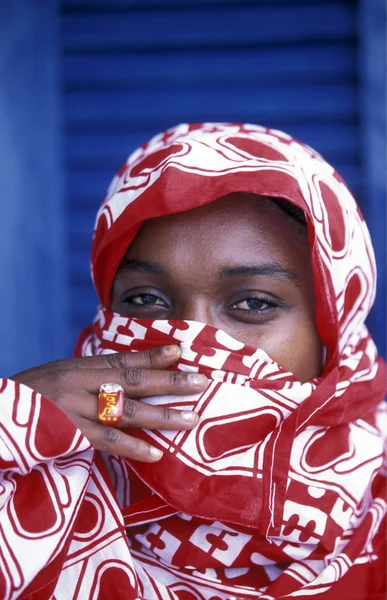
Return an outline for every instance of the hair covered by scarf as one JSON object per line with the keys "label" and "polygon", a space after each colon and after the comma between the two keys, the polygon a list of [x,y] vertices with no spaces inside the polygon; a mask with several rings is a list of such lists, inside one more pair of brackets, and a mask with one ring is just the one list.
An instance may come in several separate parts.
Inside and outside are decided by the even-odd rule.
{"label": "hair covered by scarf", "polygon": [[329,365],[335,364],[349,349],[357,346],[364,334],[364,322],[373,302],[375,293],[375,262],[368,231],[356,203],[342,179],[316,152],[283,133],[252,125],[209,124],[179,125],[155,137],[131,155],[112,182],[106,200],[98,213],[92,250],[92,269],[94,282],[103,306],[109,307],[112,283],[121,260],[143,221],[160,216],[188,210],[210,202],[232,192],[247,192],[287,200],[304,211],[308,225],[317,304],[317,325],[319,334],[328,351]]}
{"label": "hair covered by scarf", "polygon": [[[40,441],[41,455],[54,457],[44,463],[45,484],[39,483],[39,503],[54,509],[40,514],[39,526],[45,541],[39,557],[41,570],[34,580],[31,573],[34,556],[18,570],[34,590],[51,589],[55,598],[90,598],[124,597],[128,600],[224,600],[258,598],[267,600],[290,597],[363,600],[383,598],[384,540],[382,525],[386,510],[383,452],[387,417],[384,406],[385,369],[364,323],[375,296],[375,262],[368,232],[356,203],[342,179],[317,153],[284,133],[252,125],[206,123],[179,126],[158,135],[132,154],[114,179],[97,217],[92,249],[92,274],[102,305],[93,324],[79,338],[76,355],[85,355],[147,349],[162,344],[179,343],[182,353],[176,369],[204,372],[210,381],[207,390],[198,396],[150,398],[143,402],[198,412],[201,423],[192,431],[176,432],[136,430],[135,434],[165,451],[160,464],[136,463],[111,454],[92,452],[78,432],[62,438],[56,455],[42,441],[45,412],[53,409],[42,399],[40,416],[31,419],[33,433]],[[253,348],[206,324],[190,321],[145,321],[124,317],[110,311],[111,286],[120,263],[144,220],[196,208],[233,192],[247,192],[275,199],[298,218],[302,210],[307,226],[316,301],[317,330],[328,354],[322,377],[303,384],[258,348]],[[27,534],[36,540],[36,525],[20,503],[13,502],[8,523],[1,521],[15,556],[21,556]],[[31,442],[24,442],[24,425],[11,416],[8,430],[18,442],[18,451],[27,465],[37,461]],[[9,589],[27,588],[7,572]],[[20,406],[27,393],[13,390]],[[61,515],[55,529],[51,514]]]}

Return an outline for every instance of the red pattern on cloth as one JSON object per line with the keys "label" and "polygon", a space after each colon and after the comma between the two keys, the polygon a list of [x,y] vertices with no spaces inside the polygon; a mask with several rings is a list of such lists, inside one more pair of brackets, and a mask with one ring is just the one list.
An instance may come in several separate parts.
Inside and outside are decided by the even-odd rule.
{"label": "red pattern on cloth", "polygon": [[127,248],[144,219],[192,208],[237,190],[287,199],[304,210],[307,220],[316,293],[318,331],[327,351],[327,362],[322,378],[302,384],[271,360],[262,350],[251,348],[220,331],[200,323],[168,321],[141,322],[101,309],[92,327],[81,336],[76,353],[86,355],[131,349],[135,351],[174,341],[183,347],[178,369],[205,372],[211,383],[200,396],[152,398],[146,402],[198,411],[201,424],[191,432],[141,431],[140,436],[165,450],[161,464],[132,463],[117,456],[95,452],[77,429],[53,404],[28,388],[3,379],[0,385],[0,594],[2,598],[108,599],[230,600],[234,598],[275,598],[374,599],[385,597],[384,569],[386,496],[383,451],[386,427],[384,362],[379,359],[364,323],[375,294],[375,266],[367,229],[350,193],[338,175],[318,154],[282,133],[248,125],[180,125],[156,137],[130,157],[113,182],[105,202],[98,215],[93,246],[93,276],[103,304],[108,305],[112,279]]}

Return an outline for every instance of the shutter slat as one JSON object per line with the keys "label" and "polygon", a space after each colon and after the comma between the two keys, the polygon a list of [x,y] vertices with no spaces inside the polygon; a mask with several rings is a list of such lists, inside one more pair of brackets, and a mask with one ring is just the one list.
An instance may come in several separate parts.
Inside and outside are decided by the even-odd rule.
{"label": "shutter slat", "polygon": [[[199,7],[211,8],[215,7],[219,9],[229,6],[237,6],[241,8],[251,6],[273,4],[273,0],[130,0],[130,5],[128,0],[99,0],[62,0],[61,5],[62,14],[86,12],[109,12],[112,10],[130,11],[156,9],[156,10],[191,8]],[[322,5],[329,3],[324,0],[280,0],[281,5],[296,5],[300,6],[313,4]],[[354,0],[342,0],[341,4],[347,4],[350,6],[354,4]]]}
{"label": "shutter slat", "polygon": [[150,119],[155,121],[168,118],[170,124],[188,120],[195,121],[246,121],[266,124],[273,123],[280,118],[308,118],[318,119],[355,117],[357,113],[356,92],[354,86],[347,84],[321,84],[309,85],[305,84],[292,86],[268,85],[263,88],[251,85],[244,88],[231,89],[225,85],[222,90],[217,86],[207,89],[203,86],[199,89],[180,89],[178,95],[172,90],[159,90],[149,93],[135,90],[131,92],[124,90],[120,92],[111,91],[69,92],[67,96],[67,116],[70,124],[79,123],[85,124],[94,121],[110,124],[119,122],[129,124]]}
{"label": "shutter slat", "polygon": [[364,184],[359,159],[359,115],[357,88],[358,67],[357,58],[357,0],[147,0],[61,0],[63,70],[69,224],[68,243],[71,268],[70,283],[73,298],[72,323],[74,335],[93,318],[97,304],[89,273],[89,254],[95,215],[114,173],[132,151],[155,134],[180,122],[193,121],[246,121],[281,129],[316,148],[344,176],[356,197],[361,196]]}
{"label": "shutter slat", "polygon": [[284,43],[326,39],[353,39],[355,28],[356,5],[326,2],[322,5],[264,6],[243,7],[227,6],[222,8],[220,13],[219,8],[194,7],[182,10],[163,8],[152,15],[148,10],[138,11],[109,11],[104,14],[99,13],[63,15],[63,41],[65,51],[85,50],[89,53],[99,47],[110,51],[119,48],[143,48],[148,49],[164,47],[174,48],[189,47],[222,47],[237,44],[244,46],[259,43]]}
{"label": "shutter slat", "polygon": [[[252,85],[277,82],[285,83],[333,81],[353,81],[356,77],[356,49],[354,44],[328,43],[311,44],[309,49],[302,46],[273,48],[270,53],[270,60],[267,60],[267,50],[262,48],[218,51],[202,52],[187,50],[180,53],[170,52],[121,54],[117,56],[102,53],[87,55],[66,55],[64,59],[64,75],[67,90],[88,89],[100,90],[109,89],[152,90],[181,87],[189,85],[198,87],[209,83],[235,86],[239,84]],[[253,64],[260,65],[255,74],[252,68]]]}

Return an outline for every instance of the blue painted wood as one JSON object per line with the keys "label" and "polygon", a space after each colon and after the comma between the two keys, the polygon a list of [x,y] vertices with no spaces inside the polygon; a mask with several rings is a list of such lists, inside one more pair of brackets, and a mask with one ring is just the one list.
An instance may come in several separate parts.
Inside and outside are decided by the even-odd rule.
{"label": "blue painted wood", "polygon": [[92,319],[97,301],[90,282],[88,269],[89,247],[95,213],[113,174],[135,148],[160,131],[183,121],[217,120],[254,122],[284,130],[318,149],[345,177],[359,199],[363,194],[363,181],[360,159],[357,44],[356,25],[358,2],[353,0],[116,0],[62,0],[63,82],[67,147],[66,151],[71,273],[70,282],[73,300],[71,319],[73,333]]}
{"label": "blue painted wood", "polygon": [[362,147],[362,153],[365,175],[365,188],[366,198],[363,209],[374,244],[378,271],[378,288],[376,301],[369,320],[369,325],[381,354],[387,358],[387,291],[386,286],[387,272],[386,263],[387,257],[386,230],[387,216],[386,212],[387,196],[386,165],[387,150],[386,139],[387,126],[386,121],[386,108],[387,104],[386,83],[387,64],[386,57],[387,6],[385,0],[362,0],[360,5],[361,67]]}
{"label": "blue painted wood", "polygon": [[[260,47],[215,49],[211,51],[209,61],[209,52],[183,48],[178,54],[174,51],[165,51],[141,53],[134,51],[116,53],[98,52],[83,54],[68,53],[64,55],[64,77],[67,90],[140,89],[145,90],[192,85],[201,86],[211,84],[224,86],[227,81],[234,85],[264,85],[278,82],[292,84],[306,82],[313,82],[354,81],[357,75],[356,52],[356,43],[323,41],[316,43],[272,46],[269,61],[267,48]],[[253,64],[260,65],[256,73],[252,68]]]}
{"label": "blue painted wood", "polygon": [[160,5],[159,9],[147,9],[131,11],[129,6],[115,11],[106,1],[104,13],[75,11],[71,14],[65,11],[63,15],[63,38],[66,51],[83,51],[90,53],[101,47],[110,52],[117,49],[128,48],[144,49],[194,47],[201,48],[228,47],[236,44],[247,46],[256,43],[282,43],[327,39],[345,39],[353,36],[355,29],[356,7],[355,3],[339,2],[325,2],[321,4],[299,4],[295,2],[290,6],[275,2],[266,5],[240,6],[236,2],[231,6],[214,7],[210,6],[176,7],[170,8]]}
{"label": "blue painted wood", "polygon": [[[141,10],[173,8],[175,9],[188,8],[203,6],[207,8],[214,7],[236,6],[241,7],[274,4],[273,0],[108,0],[75,0],[62,0],[62,8],[63,12],[72,11],[80,12],[87,11],[87,13],[94,12],[105,12],[113,10]],[[321,4],[321,0],[282,0],[278,1],[274,1],[281,5],[300,5]],[[342,4],[354,5],[354,0],[343,0]]]}
{"label": "blue painted wood", "polygon": [[226,83],[222,86],[202,86],[198,88],[171,90],[158,89],[145,91],[140,90],[67,92],[67,115],[70,126],[95,122],[109,126],[121,123],[133,125],[139,122],[152,121],[161,121],[170,124],[188,120],[193,121],[211,120],[218,121],[238,121],[259,122],[264,124],[275,123],[280,119],[317,120],[331,118],[355,118],[357,114],[357,95],[355,86],[348,83],[325,84],[275,85],[267,85],[262,88],[259,84],[233,88]]}
{"label": "blue painted wood", "polygon": [[0,209],[1,234],[0,239],[0,276],[2,283],[0,298],[0,376],[9,375],[29,366],[51,360],[65,354],[68,347],[66,343],[66,263],[63,201],[60,156],[59,117],[59,94],[56,2],[41,2],[37,0],[19,0],[0,3]]}

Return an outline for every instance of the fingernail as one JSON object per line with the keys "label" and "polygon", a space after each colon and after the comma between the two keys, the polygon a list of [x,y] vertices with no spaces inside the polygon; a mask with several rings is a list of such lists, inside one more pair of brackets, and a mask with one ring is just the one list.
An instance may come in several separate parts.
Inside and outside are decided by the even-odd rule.
{"label": "fingernail", "polygon": [[188,379],[191,384],[198,385],[203,385],[207,384],[207,380],[208,381],[206,376],[202,374],[199,374],[195,373],[197,374],[192,374],[188,376]]}
{"label": "fingernail", "polygon": [[163,347],[163,353],[167,356],[172,356],[176,355],[179,351],[180,350],[179,346],[175,345],[169,345]]}
{"label": "fingernail", "polygon": [[163,453],[162,451],[155,447],[150,447],[149,451],[152,457],[158,459],[162,457]]}
{"label": "fingernail", "polygon": [[189,411],[182,411],[181,414],[182,419],[183,419],[188,422],[192,423],[196,421],[197,417],[197,415],[195,412]]}

